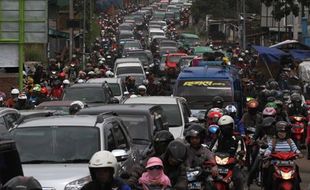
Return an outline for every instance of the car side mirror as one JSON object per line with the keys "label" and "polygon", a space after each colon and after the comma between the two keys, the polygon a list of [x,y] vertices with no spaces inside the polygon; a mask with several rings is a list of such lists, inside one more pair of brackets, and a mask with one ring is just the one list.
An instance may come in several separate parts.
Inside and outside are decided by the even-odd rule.
{"label": "car side mirror", "polygon": [[112,104],[119,104],[119,100],[117,98],[113,97],[111,101]]}
{"label": "car side mirror", "polygon": [[117,161],[120,162],[127,160],[129,157],[129,156],[125,150],[121,149],[114,149],[116,150],[112,150],[112,154],[116,157]]}

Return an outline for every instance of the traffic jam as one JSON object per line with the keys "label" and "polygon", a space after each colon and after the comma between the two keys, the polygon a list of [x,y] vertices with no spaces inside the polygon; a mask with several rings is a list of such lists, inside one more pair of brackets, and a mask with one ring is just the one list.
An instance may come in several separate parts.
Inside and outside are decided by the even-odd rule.
{"label": "traffic jam", "polygon": [[13,87],[9,93],[0,92],[0,187],[4,190],[24,189],[29,190],[133,190],[230,190],[260,189],[269,190],[298,190],[310,185],[305,183],[304,170],[299,164],[298,159],[307,164],[310,157],[310,128],[308,122],[310,118],[310,61],[300,60],[283,52],[281,48],[285,43],[276,44],[273,48],[253,45],[243,50],[238,44],[221,44],[205,40],[193,32],[188,32],[191,25],[191,8],[194,2],[190,0],[162,0],[143,5],[133,4],[125,10],[119,10],[115,16],[103,12],[95,19],[101,32],[92,44],[84,65],[80,50],[75,51],[69,63],[62,62],[59,55],[50,59],[46,68],[39,64],[32,69],[25,69],[24,74],[23,89]]}

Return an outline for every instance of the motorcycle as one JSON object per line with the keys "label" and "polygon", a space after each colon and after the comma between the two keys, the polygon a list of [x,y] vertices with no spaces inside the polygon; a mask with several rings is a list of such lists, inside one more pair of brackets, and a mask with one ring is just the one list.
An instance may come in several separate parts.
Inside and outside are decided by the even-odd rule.
{"label": "motorcycle", "polygon": [[291,128],[292,138],[296,144],[297,147],[300,148],[305,144],[306,135],[305,132],[305,124],[307,120],[305,117],[301,116],[289,116],[291,123]]}
{"label": "motorcycle", "polygon": [[298,177],[298,173],[296,171],[296,165],[294,161],[296,159],[297,155],[296,153],[292,152],[275,152],[270,155],[271,162],[274,168],[275,168],[273,176],[273,180],[275,181],[275,187],[273,187],[273,189],[278,190],[293,190],[294,188],[294,180]]}
{"label": "motorcycle", "polygon": [[198,168],[191,168],[187,169],[186,173],[188,184],[188,188],[186,189],[191,190],[198,190],[202,189],[203,185],[201,179],[202,175],[202,171],[201,167],[196,167]]}
{"label": "motorcycle", "polygon": [[236,158],[227,153],[215,153],[215,160],[218,167],[218,171],[219,175],[214,177],[215,176],[210,176],[208,177],[208,181],[211,181],[215,189],[220,190],[228,190],[232,188],[233,186],[232,179],[233,173],[233,169],[236,164],[237,161]]}
{"label": "motorcycle", "polygon": [[246,136],[244,138],[246,146],[246,163],[249,169],[251,167],[253,162],[254,162],[254,157],[253,159],[252,153],[256,151],[253,149],[258,147],[254,146],[253,142],[255,131],[256,133],[256,128],[254,127],[247,127],[246,130]]}

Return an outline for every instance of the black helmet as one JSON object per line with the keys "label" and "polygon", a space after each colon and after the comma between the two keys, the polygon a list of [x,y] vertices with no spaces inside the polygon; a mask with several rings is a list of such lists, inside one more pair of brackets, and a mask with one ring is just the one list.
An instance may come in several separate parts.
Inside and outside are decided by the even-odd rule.
{"label": "black helmet", "polygon": [[277,90],[279,87],[279,85],[277,81],[273,81],[269,82],[269,88],[272,90]]}
{"label": "black helmet", "polygon": [[291,96],[291,99],[292,103],[297,103],[301,104],[302,99],[301,95],[297,93],[293,93]]}
{"label": "black helmet", "polygon": [[285,121],[278,121],[276,124],[276,132],[286,132],[287,133],[289,129],[289,124]]}
{"label": "black helmet", "polygon": [[165,152],[170,142],[174,140],[174,136],[171,133],[171,132],[164,130],[163,130],[156,133],[153,138],[153,144],[155,153],[159,156]]}
{"label": "black helmet", "polygon": [[190,137],[195,137],[199,136],[201,139],[202,140],[204,139],[205,135],[205,128],[199,125],[195,124],[193,125],[192,125],[186,130],[185,137],[188,142],[190,142]]}
{"label": "black helmet", "polygon": [[179,163],[181,163],[185,161],[187,156],[187,149],[186,145],[182,142],[178,140],[173,140],[175,141],[170,142],[167,148],[167,149],[166,153],[168,157],[166,158],[171,158]]}
{"label": "black helmet", "polygon": [[262,122],[262,125],[265,129],[265,127],[269,127],[275,124],[276,122],[275,118],[271,117],[265,117]]}
{"label": "black helmet", "polygon": [[213,106],[220,107],[217,105],[221,105],[220,108],[224,107],[223,106],[224,100],[221,96],[215,96],[212,100],[212,102]]}
{"label": "black helmet", "polygon": [[32,177],[17,176],[7,181],[2,188],[4,190],[16,190],[20,189],[37,190],[42,190],[42,187],[40,183],[36,179]]}

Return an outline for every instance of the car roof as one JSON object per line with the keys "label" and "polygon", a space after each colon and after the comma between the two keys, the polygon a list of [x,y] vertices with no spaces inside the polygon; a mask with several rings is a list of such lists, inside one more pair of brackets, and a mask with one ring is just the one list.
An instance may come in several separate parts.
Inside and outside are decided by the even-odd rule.
{"label": "car roof", "polygon": [[95,116],[79,116],[66,115],[62,116],[55,116],[40,118],[35,118],[24,122],[17,126],[17,128],[26,127],[31,127],[50,126],[92,126],[94,127],[96,123],[97,117]]}
{"label": "car roof", "polygon": [[156,28],[152,28],[148,31],[151,32],[160,32],[164,33],[165,32],[161,29]]}
{"label": "car roof", "polygon": [[120,58],[116,59],[115,63],[120,63],[135,62],[140,62],[138,63],[142,62],[138,59],[140,58],[126,57],[124,58]]}
{"label": "car roof", "polygon": [[73,102],[75,101],[65,100],[63,101],[49,101],[43,102],[36,107],[51,106],[70,106],[72,102]]}
{"label": "car roof", "polygon": [[66,89],[75,88],[91,88],[102,87],[102,84],[96,83],[81,83],[79,84],[74,84],[68,88]]}
{"label": "car roof", "polygon": [[172,42],[177,44],[177,42],[173,40],[167,39],[163,39],[165,40],[161,40],[160,43],[165,43],[170,42],[171,43]]}
{"label": "car roof", "polygon": [[126,104],[150,104],[154,105],[169,104],[176,104],[176,101],[177,97],[165,96],[144,96],[146,97],[141,97],[129,98],[123,102]]}
{"label": "car roof", "polygon": [[86,108],[79,111],[81,112],[78,112],[78,115],[87,115],[92,114],[90,115],[96,114],[100,114],[100,113],[109,111],[114,112],[118,114],[131,113],[138,113],[136,112],[142,113],[149,112],[149,110],[161,108],[160,106],[156,105],[147,105],[129,104],[116,104],[112,105],[105,105],[96,107]]}
{"label": "car roof", "polygon": [[120,34],[132,34],[133,36],[133,32],[130,30],[120,30],[120,32],[119,30]]}
{"label": "car roof", "polygon": [[189,33],[183,33],[179,35],[182,36],[189,38],[195,38],[199,39],[198,35]]}
{"label": "car roof", "polygon": [[119,83],[121,80],[121,78],[93,78],[88,80],[87,79],[86,83],[105,83],[103,82],[112,83]]}
{"label": "car roof", "polygon": [[119,67],[142,67],[141,63],[120,63],[116,66]]}
{"label": "car roof", "polygon": [[193,78],[191,79],[207,78],[211,78],[228,80],[232,78],[231,72],[220,66],[207,66],[203,67],[190,67],[183,69],[178,78],[179,79],[188,79]]}

